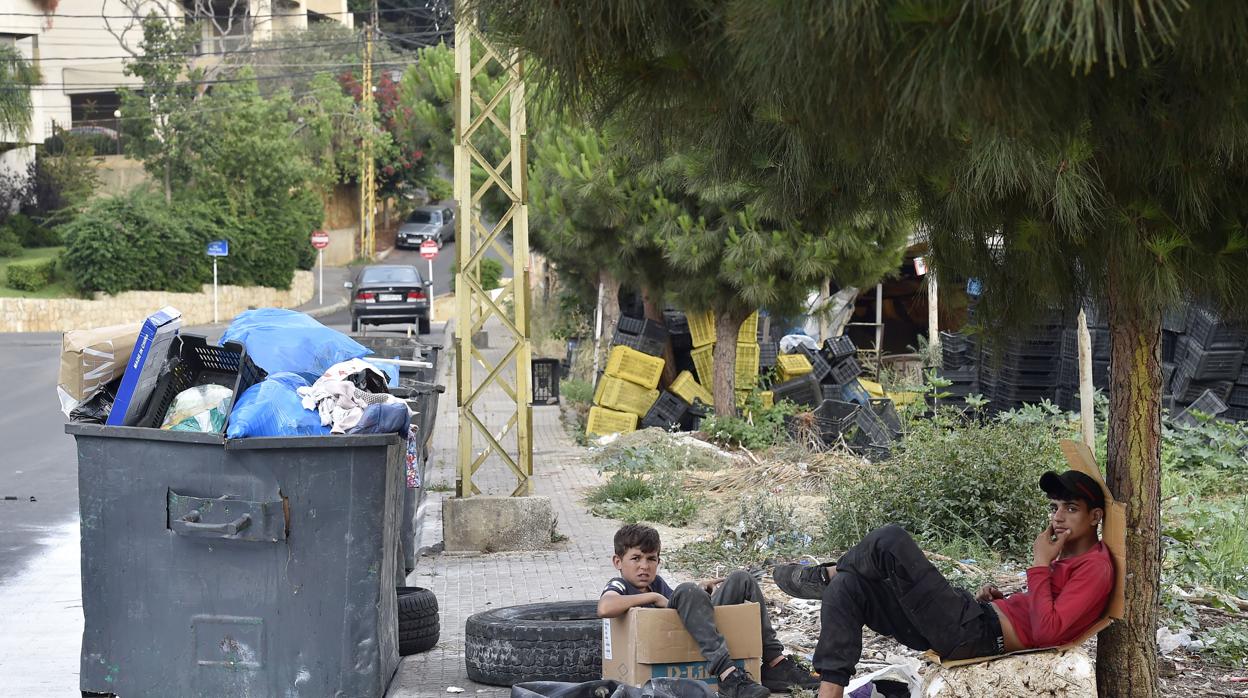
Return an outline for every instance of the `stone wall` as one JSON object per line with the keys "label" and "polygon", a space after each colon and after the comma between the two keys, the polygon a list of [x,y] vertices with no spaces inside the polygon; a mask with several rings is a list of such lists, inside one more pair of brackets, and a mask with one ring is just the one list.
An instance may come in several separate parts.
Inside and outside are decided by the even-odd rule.
{"label": "stone wall", "polygon": [[[76,329],[86,329],[124,323],[141,322],[153,312],[169,304],[181,311],[184,325],[199,325],[212,323],[213,317],[212,284],[206,284],[202,293],[183,293],[148,291],[131,291],[112,296],[98,294],[95,300],[65,299],[0,298],[0,332],[61,332]],[[220,286],[218,291],[219,321],[226,322],[245,309],[262,307],[295,307],[312,300],[315,289],[315,272],[296,271],[289,291],[260,287]]]}

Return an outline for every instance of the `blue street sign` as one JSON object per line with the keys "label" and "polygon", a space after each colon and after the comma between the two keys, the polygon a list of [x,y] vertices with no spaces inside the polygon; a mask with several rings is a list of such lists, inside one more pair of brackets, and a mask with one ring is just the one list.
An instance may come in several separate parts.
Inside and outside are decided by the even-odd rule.
{"label": "blue street sign", "polygon": [[222,257],[228,256],[229,249],[228,240],[216,240],[214,241],[210,241],[207,245],[207,256]]}

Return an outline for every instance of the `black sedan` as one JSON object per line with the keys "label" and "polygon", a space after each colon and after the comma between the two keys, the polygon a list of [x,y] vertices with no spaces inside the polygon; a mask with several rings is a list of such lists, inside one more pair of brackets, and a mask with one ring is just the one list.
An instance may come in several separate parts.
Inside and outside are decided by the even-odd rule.
{"label": "black sedan", "polygon": [[408,265],[373,265],[362,268],[351,282],[344,285],[354,290],[350,303],[352,332],[359,332],[364,324],[376,325],[398,323],[415,323],[420,334],[430,333],[431,283],[423,279],[420,272],[416,267]]}

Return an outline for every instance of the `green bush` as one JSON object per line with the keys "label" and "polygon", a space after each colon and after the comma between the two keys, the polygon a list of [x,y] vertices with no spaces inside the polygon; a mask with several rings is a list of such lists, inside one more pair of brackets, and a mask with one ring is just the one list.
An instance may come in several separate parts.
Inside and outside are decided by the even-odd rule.
{"label": "green bush", "polygon": [[161,290],[191,292],[199,291],[202,284],[211,279],[211,265],[205,254],[201,232],[207,224],[200,221],[194,226],[184,217],[169,208],[162,197],[145,192],[134,192],[129,195],[99,199],[93,202],[76,218],[62,227],[66,248],[62,258],[65,271],[80,292],[86,294],[98,291],[114,294],[129,290]]}
{"label": "green bush", "polygon": [[0,226],[0,257],[14,257],[20,255],[23,249],[20,240],[14,232],[6,226]]}
{"label": "green bush", "polygon": [[593,384],[589,382],[576,379],[566,379],[561,382],[560,387],[560,391],[563,398],[567,401],[573,403],[589,404],[592,403],[594,388]]}
{"label": "green bush", "polygon": [[[481,285],[484,290],[492,290],[499,287],[503,272],[503,263],[493,258],[487,258],[481,260],[480,268],[481,272]],[[457,275],[459,269],[457,260],[452,266],[451,271],[452,276],[450,286],[451,291],[455,292],[455,275]]]}
{"label": "green bush", "polygon": [[52,280],[55,269],[55,259],[47,259],[34,262],[17,262],[10,264],[7,268],[7,285],[11,288],[24,291],[37,291],[47,286]]}
{"label": "green bush", "polygon": [[741,417],[733,417],[713,415],[704,420],[701,429],[711,441],[730,447],[741,447],[751,450],[761,449],[780,444],[789,438],[785,419],[797,412],[797,408],[792,402],[784,401],[769,408],[762,408],[756,394],[752,394],[743,408]]}
{"label": "green bush", "polygon": [[49,247],[57,246],[61,243],[60,238],[56,231],[39,225],[25,215],[18,213],[9,217],[4,226],[12,231],[22,246],[26,248]]}
{"label": "green bush", "polygon": [[874,528],[889,523],[900,524],[925,544],[964,550],[991,550],[1016,560],[1027,560],[1036,534],[1048,524],[1047,500],[1036,484],[1043,471],[1066,469],[1058,440],[1074,436],[1068,422],[1024,421],[1007,418],[984,422],[965,421],[958,415],[941,410],[932,420],[915,420],[888,460],[873,465],[835,471],[829,479],[826,535],[829,546],[844,551]]}

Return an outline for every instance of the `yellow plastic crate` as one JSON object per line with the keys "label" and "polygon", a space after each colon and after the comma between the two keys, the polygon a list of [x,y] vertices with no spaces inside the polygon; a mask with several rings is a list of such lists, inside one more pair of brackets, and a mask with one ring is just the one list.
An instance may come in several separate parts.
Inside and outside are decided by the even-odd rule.
{"label": "yellow plastic crate", "polygon": [[705,386],[710,386],[713,382],[713,354],[714,344],[691,349],[691,357],[694,363],[697,374],[698,382]]}
{"label": "yellow plastic crate", "polygon": [[587,435],[604,435],[616,433],[625,433],[635,431],[639,416],[629,413],[616,411],[602,407],[595,406],[590,408],[586,430]]}
{"label": "yellow plastic crate", "polygon": [[665,363],[662,358],[652,356],[625,346],[617,345],[610,352],[605,373],[610,376],[621,378],[649,389],[657,388]]}
{"label": "yellow plastic crate", "polygon": [[[774,395],[772,391],[762,391],[758,393],[762,407],[769,408],[774,406]],[[738,407],[744,407],[746,401],[753,391],[751,390],[736,390],[736,403]]]}
{"label": "yellow plastic crate", "polygon": [[716,338],[715,318],[712,312],[707,311],[702,313],[687,313],[687,319],[694,347],[703,347],[714,343]]}
{"label": "yellow plastic crate", "polygon": [[736,387],[742,389],[752,389],[756,384],[759,376],[760,354],[760,348],[758,343],[737,343],[735,374]]}
{"label": "yellow plastic crate", "polygon": [[620,378],[607,375],[601,378],[595,395],[596,403],[600,406],[629,413],[643,417],[659,396],[659,391],[654,389],[648,389]]}
{"label": "yellow plastic crate", "polygon": [[738,343],[758,343],[759,312],[755,310],[742,324],[738,334]]}
{"label": "yellow plastic crate", "polygon": [[668,389],[691,405],[697,400],[708,406],[713,404],[713,396],[705,387],[696,380],[690,371],[682,371]]}
{"label": "yellow plastic crate", "polygon": [[813,368],[808,359],[803,354],[782,354],[777,357],[777,369],[780,379],[783,381],[813,372]]}

